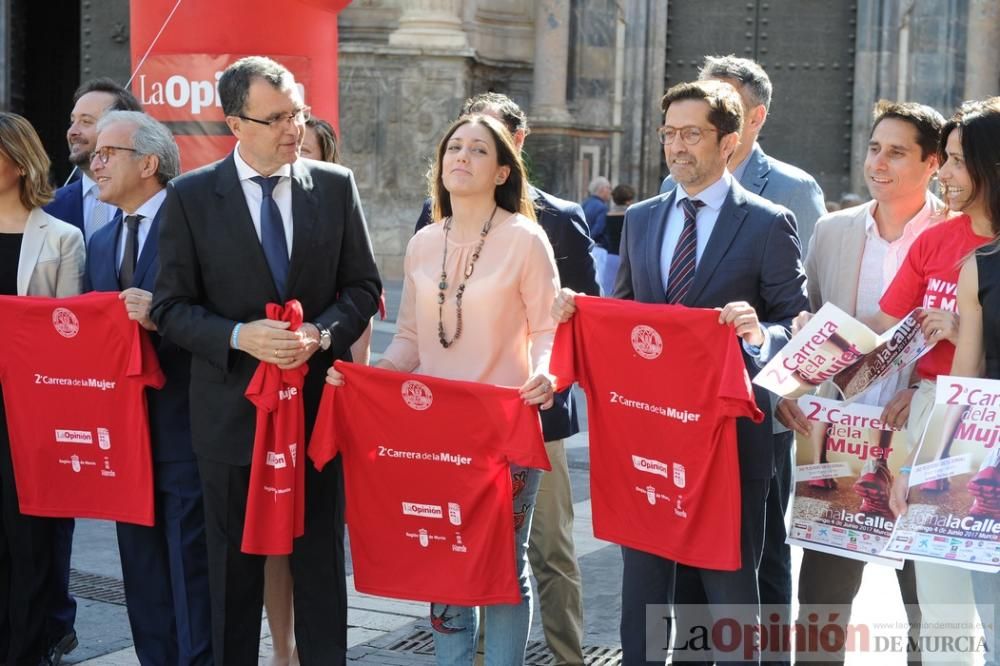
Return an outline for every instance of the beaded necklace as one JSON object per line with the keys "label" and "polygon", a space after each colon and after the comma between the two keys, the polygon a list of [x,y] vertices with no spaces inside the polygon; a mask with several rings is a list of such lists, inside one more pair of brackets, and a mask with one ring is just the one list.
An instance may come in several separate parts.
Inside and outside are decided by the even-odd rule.
{"label": "beaded necklace", "polygon": [[473,273],[475,264],[479,257],[487,235],[491,229],[493,218],[498,208],[497,204],[489,217],[484,223],[480,233],[480,238],[474,250],[470,261],[465,268],[463,280],[458,286],[455,297],[457,314],[455,335],[449,340],[445,332],[443,321],[443,312],[445,301],[445,291],[448,286],[446,268],[448,249],[448,236],[452,227],[453,218],[449,217],[444,223],[445,236],[444,249],[440,279],[438,300],[439,304],[439,320],[438,331],[440,343],[446,350],[460,338],[462,331],[462,300],[467,281]]}

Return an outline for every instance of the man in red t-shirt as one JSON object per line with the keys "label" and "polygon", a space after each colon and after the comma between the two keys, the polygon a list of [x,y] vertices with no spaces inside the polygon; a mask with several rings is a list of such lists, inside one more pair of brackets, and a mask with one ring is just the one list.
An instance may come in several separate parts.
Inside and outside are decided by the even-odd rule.
{"label": "man in red t-shirt", "polygon": [[342,387],[326,386],[309,449],[310,458],[319,469],[339,453],[343,457],[351,549],[357,590],[376,595],[464,606],[521,603],[521,592],[513,558],[516,518],[511,509],[513,491],[510,464],[550,470],[536,409],[523,403],[517,389],[392,372],[338,361],[335,366],[347,379]]}

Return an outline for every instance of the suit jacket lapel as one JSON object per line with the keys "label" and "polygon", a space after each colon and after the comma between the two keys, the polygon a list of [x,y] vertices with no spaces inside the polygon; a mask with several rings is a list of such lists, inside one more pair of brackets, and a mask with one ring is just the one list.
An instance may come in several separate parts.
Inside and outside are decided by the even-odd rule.
{"label": "suit jacket lapel", "polygon": [[683,305],[693,306],[728,250],[739,230],[747,213],[743,206],[744,200],[739,185],[734,181],[720,211],[715,225],[696,270],[693,284],[682,302]]}
{"label": "suit jacket lapel", "polygon": [[746,168],[740,181],[740,185],[747,190],[759,195],[763,190],[767,182],[770,166],[763,152],[756,144],[748,157],[748,163]]}
{"label": "suit jacket lapel", "polygon": [[297,280],[311,252],[311,245],[319,211],[314,191],[311,172],[299,161],[292,163],[292,175],[291,179],[292,193],[293,242],[287,284],[289,294],[294,293]]}
{"label": "suit jacket lapel", "polygon": [[219,237],[227,240],[226,244],[231,251],[245,254],[250,268],[248,279],[256,279],[259,288],[268,294],[268,298],[275,302],[280,300],[258,236],[256,232],[236,169],[233,157],[231,153],[219,166],[217,173],[216,193],[222,200],[219,210],[223,211],[219,219],[211,221],[225,230]]}
{"label": "suit jacket lapel", "polygon": [[152,221],[136,265],[133,282],[135,286],[142,284],[150,267],[154,264],[154,260],[158,255],[158,229],[160,217],[163,207],[161,206],[154,217]]}
{"label": "suit jacket lapel", "polygon": [[29,214],[22,240],[17,275],[17,295],[26,295],[31,276],[37,264],[45,239],[48,224],[46,216],[40,210],[36,209]]}
{"label": "suit jacket lapel", "polygon": [[663,286],[663,277],[660,263],[663,240],[669,212],[675,201],[676,188],[651,207],[648,214],[648,219],[645,228],[646,261],[647,271],[651,282],[650,289],[655,298],[651,302],[666,303],[666,296]]}
{"label": "suit jacket lapel", "polygon": [[866,239],[866,218],[868,207],[863,207],[862,212],[854,217],[850,224],[841,237],[840,257],[845,258],[846,262],[839,274],[839,283],[845,291],[841,302],[850,304],[849,312],[856,312],[857,302],[857,287],[859,283],[860,273]]}

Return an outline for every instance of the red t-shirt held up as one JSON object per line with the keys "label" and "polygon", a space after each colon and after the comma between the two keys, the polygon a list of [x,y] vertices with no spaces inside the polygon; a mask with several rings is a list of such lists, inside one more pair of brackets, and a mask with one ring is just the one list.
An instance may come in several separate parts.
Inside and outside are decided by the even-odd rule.
{"label": "red t-shirt held up", "polygon": [[356,587],[360,592],[389,597],[467,606],[520,603],[521,597],[514,560],[514,525],[510,463],[549,470],[537,408],[524,405],[516,389],[393,372],[337,361],[334,366],[345,375],[344,387],[326,386],[308,453],[319,469],[339,453],[343,460],[348,524]]}
{"label": "red t-shirt held up", "polygon": [[[305,437],[303,400],[302,391],[308,366],[304,364],[293,370],[282,370],[273,364],[261,361],[244,394],[257,408],[255,434],[241,551],[248,554],[269,555],[286,555],[292,552],[293,539],[304,534],[305,464],[297,465],[297,458]],[[302,304],[292,299],[284,307],[270,302],[266,307],[266,318],[290,322],[289,331],[297,331],[303,320]]]}
{"label": "red t-shirt held up", "polygon": [[28,515],[106,519],[150,526],[154,523],[151,449],[145,389],[162,387],[165,380],[149,337],[137,322],[129,320],[117,293],[93,293],[72,298],[0,297],[0,326],[4,331],[4,341],[0,348],[0,373],[20,512]]}
{"label": "red t-shirt held up", "polygon": [[562,386],[577,380],[588,396],[593,528],[596,537],[699,568],[736,571],[741,565],[740,535],[741,495],[735,417],[748,417],[759,423],[764,415],[757,409],[737,338],[730,327],[718,324],[719,311],[577,296],[577,315],[558,327],[550,367]]}
{"label": "red t-shirt held up", "polygon": [[[989,242],[991,238],[979,236],[974,233],[969,215],[960,215],[932,227],[920,235],[910,248],[893,281],[880,300],[880,310],[893,317],[901,318],[917,307],[957,311],[957,285],[962,263],[970,253]],[[938,375],[946,375],[950,373],[955,347],[949,340],[939,342],[917,362],[917,371],[921,378],[934,381]]]}

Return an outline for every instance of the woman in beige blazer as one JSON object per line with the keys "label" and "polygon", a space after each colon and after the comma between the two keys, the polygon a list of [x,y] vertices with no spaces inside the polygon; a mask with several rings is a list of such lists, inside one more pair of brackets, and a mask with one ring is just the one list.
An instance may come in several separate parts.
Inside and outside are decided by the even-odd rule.
{"label": "woman in beige blazer", "polygon": [[[76,227],[57,220],[40,209],[52,199],[52,188],[48,182],[49,160],[33,127],[22,116],[0,111],[0,295],[69,296],[81,293],[85,251],[82,234]],[[38,664],[46,655],[45,613],[51,588],[52,520],[23,515],[19,511],[3,403],[0,401],[0,664]]]}

